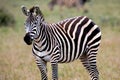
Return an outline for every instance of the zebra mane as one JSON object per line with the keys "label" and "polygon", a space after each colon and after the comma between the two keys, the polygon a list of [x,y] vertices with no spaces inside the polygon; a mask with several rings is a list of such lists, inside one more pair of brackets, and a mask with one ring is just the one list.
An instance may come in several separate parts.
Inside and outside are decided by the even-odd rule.
{"label": "zebra mane", "polygon": [[44,20],[44,14],[43,16],[42,12],[38,6],[33,6],[33,7],[29,9],[29,12],[33,14],[35,13],[36,15],[40,15]]}
{"label": "zebra mane", "polygon": [[29,9],[30,13],[34,13],[34,5],[33,7]]}

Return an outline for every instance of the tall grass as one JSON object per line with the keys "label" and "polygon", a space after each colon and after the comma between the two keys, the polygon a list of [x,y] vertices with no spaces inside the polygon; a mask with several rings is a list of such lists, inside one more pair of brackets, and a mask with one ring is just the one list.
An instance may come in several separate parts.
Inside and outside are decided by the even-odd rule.
{"label": "tall grass", "polygon": [[[60,11],[59,6],[55,7],[54,11],[51,12],[47,6],[47,5],[50,0],[34,0],[36,1],[30,0],[17,0],[19,1],[13,0],[3,0],[5,1],[0,0],[0,2],[2,2],[1,6],[6,8],[14,15],[16,22],[16,27],[11,28],[11,27],[8,28],[4,27],[4,26],[0,28],[0,80],[40,80],[40,74],[39,70],[36,65],[33,55],[32,56],[31,46],[27,46],[23,41],[23,37],[25,33],[24,30],[24,26],[23,24],[25,20],[25,16],[22,13],[20,7],[22,5],[26,5],[28,8],[32,6],[37,4],[41,6],[40,7],[42,11],[47,22],[51,23],[53,22],[57,22],[63,19],[75,16],[78,16],[85,15],[89,17],[95,21],[100,27],[102,32],[102,40],[99,52],[97,58],[98,63],[98,67],[100,74],[100,80],[120,80],[120,59],[119,55],[120,51],[119,47],[120,43],[120,21],[119,23],[120,18],[119,13],[120,15],[120,9],[119,11],[120,5],[119,6],[120,1],[118,0],[106,0],[106,2],[103,0],[91,0],[91,2],[86,4],[85,6],[88,10],[90,12],[86,13],[85,14],[83,10],[78,11],[78,10],[74,8],[69,9],[64,7],[63,11]],[[63,64],[59,64],[59,79],[62,80],[90,80],[89,74],[88,73],[84,68],[80,61],[78,60],[71,63]],[[49,62],[48,64],[48,72],[49,80],[51,80],[51,66]],[[61,15],[63,15],[63,18],[61,18]]]}

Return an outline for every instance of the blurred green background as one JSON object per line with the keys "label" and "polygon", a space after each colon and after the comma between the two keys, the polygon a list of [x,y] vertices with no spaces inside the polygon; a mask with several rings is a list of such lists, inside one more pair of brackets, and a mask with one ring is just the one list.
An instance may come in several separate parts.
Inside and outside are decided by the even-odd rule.
{"label": "blurred green background", "polygon": [[[6,19],[6,21],[10,20],[11,22],[10,23],[0,24],[0,80],[40,80],[40,73],[38,68],[37,67],[31,50],[32,46],[28,46],[24,43],[23,38],[25,34],[24,25],[24,23],[26,16],[24,16],[21,10],[21,5],[25,5],[28,9],[34,5],[39,5],[42,12],[43,12],[46,22],[51,23],[57,22],[64,19],[76,16],[87,16],[93,20],[97,25],[99,25],[102,32],[102,40],[97,59],[98,63],[98,67],[100,74],[100,80],[120,80],[120,29],[120,0],[91,0],[84,6],[88,11],[86,14],[83,10],[83,9],[78,10],[75,8],[69,8],[63,7],[62,12],[59,6],[55,6],[53,11],[50,11],[48,7],[48,2],[49,4],[50,0],[0,0],[0,18],[1,20],[5,13],[10,15],[10,17]],[[89,75],[79,60],[78,60],[71,63],[63,64],[59,64],[59,80],[90,80],[90,76]],[[51,67],[49,62],[48,64],[48,72],[49,80],[51,80]],[[1,13],[1,10],[4,10],[4,13]],[[62,19],[61,17],[62,14]]]}

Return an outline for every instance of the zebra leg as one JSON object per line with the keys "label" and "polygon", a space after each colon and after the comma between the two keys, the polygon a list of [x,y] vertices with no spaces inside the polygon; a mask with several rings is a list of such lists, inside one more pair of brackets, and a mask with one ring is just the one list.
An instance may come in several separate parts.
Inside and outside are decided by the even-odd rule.
{"label": "zebra leg", "polygon": [[99,80],[99,74],[96,63],[96,56],[97,52],[92,52],[88,55],[88,59],[90,66],[91,69],[90,70],[91,80]]}
{"label": "zebra leg", "polygon": [[36,57],[36,62],[39,69],[41,73],[41,80],[48,80],[47,75],[47,70],[46,66],[47,62],[42,59],[38,57]]}
{"label": "zebra leg", "polygon": [[55,53],[57,54],[52,54],[51,59],[52,72],[52,80],[58,80],[58,65],[59,53]]}
{"label": "zebra leg", "polygon": [[58,80],[58,64],[56,63],[51,63],[52,69],[52,80]]}
{"label": "zebra leg", "polygon": [[52,72],[52,80],[58,80],[58,62],[57,64],[58,60],[58,56],[53,55],[56,57],[52,58],[51,59]]}
{"label": "zebra leg", "polygon": [[80,59],[83,65],[87,70],[89,72],[90,72],[90,68],[91,70],[89,62],[86,55],[81,57],[80,58]]}
{"label": "zebra leg", "polygon": [[92,53],[90,55],[82,56],[80,59],[82,63],[89,73],[91,77],[91,80],[99,80],[99,73],[97,69],[96,62],[96,54]]}

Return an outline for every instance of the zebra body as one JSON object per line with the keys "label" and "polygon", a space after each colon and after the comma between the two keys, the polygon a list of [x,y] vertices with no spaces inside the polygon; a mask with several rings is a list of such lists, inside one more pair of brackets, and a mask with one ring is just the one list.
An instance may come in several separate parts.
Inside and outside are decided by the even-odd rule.
{"label": "zebra body", "polygon": [[[24,38],[24,39],[27,44],[32,44],[33,42],[33,46],[32,50],[36,60],[36,62],[41,72],[41,76],[42,80],[47,80],[47,73],[46,64],[47,62],[51,62],[52,68],[52,79],[54,80],[58,80],[58,76],[57,65],[59,63],[64,63],[73,61],[77,59],[80,59],[85,67],[87,69],[91,76],[91,80],[98,80],[98,72],[96,64],[96,56],[100,43],[101,37],[101,33],[99,27],[90,19],[85,16],[81,16],[67,19],[57,23],[49,24],[45,22],[42,14],[38,7],[34,7],[30,9],[29,13],[27,14],[26,9],[25,7],[22,7],[23,13],[27,15],[28,16],[29,16],[26,21],[26,24],[25,24],[27,31],[26,29],[26,34]],[[35,8],[36,10],[39,15],[35,16],[32,14],[34,11]],[[30,27],[31,25],[31,29]]]}
{"label": "zebra body", "polygon": [[[38,53],[38,56],[42,56],[41,57],[49,55],[48,56],[53,52],[51,52],[53,48],[53,46],[59,46],[60,50],[59,48],[60,52],[59,54],[60,56],[58,62],[62,63],[65,62],[70,62],[76,59],[80,58],[80,56],[86,51],[84,50],[88,50],[89,46],[88,48],[89,44],[87,42],[86,45],[85,45],[86,40],[89,41],[87,40],[91,33],[91,31],[89,30],[93,29],[97,31],[99,31],[99,30],[98,26],[93,23],[91,19],[89,19],[85,16],[82,16],[78,17],[67,19],[56,24],[55,23],[53,24],[46,24],[46,23],[44,24],[48,26],[45,27],[48,28],[48,32],[51,32],[49,33],[45,33],[47,34],[46,38],[48,36],[52,36],[50,37],[54,39],[53,40],[54,41],[59,44],[55,45],[48,46],[47,43],[45,43],[46,47],[44,48],[48,47],[51,48],[49,51],[45,49],[45,51],[43,50],[40,51],[39,48],[40,50],[39,43],[38,46],[36,44],[36,48],[34,50],[35,52],[33,53]],[[100,36],[100,32],[97,36],[96,34],[98,33],[94,34],[98,39]],[[78,35],[77,33],[76,31],[78,31]],[[35,50],[37,47],[37,51]],[[82,34],[86,34],[87,35],[84,35]],[[87,34],[88,32],[90,34]],[[51,41],[53,39],[50,39]],[[50,42],[49,40],[48,44]],[[85,42],[83,42],[81,41],[85,41]],[[82,47],[79,46],[82,45]],[[86,37],[84,38],[81,37]],[[99,41],[98,44],[100,43]],[[44,34],[43,32],[42,34]],[[75,24],[72,24],[73,23]]]}

